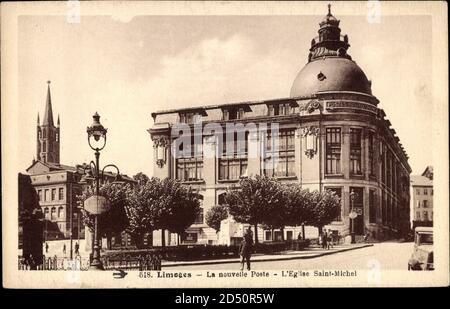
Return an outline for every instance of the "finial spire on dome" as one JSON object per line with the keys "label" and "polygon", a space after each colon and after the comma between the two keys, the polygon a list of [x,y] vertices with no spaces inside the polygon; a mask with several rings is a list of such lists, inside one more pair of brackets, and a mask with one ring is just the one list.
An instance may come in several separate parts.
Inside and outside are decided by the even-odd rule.
{"label": "finial spire on dome", "polygon": [[332,15],[331,12],[331,4],[328,4],[328,15]]}

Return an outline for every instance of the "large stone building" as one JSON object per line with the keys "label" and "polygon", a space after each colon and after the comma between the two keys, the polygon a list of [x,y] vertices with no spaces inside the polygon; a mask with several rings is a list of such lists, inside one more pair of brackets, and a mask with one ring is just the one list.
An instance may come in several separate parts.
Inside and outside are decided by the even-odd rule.
{"label": "large stone building", "polygon": [[[385,239],[405,234],[409,228],[409,176],[411,171],[407,156],[394,130],[371,90],[371,83],[361,69],[348,53],[349,37],[341,34],[340,22],[329,12],[321,22],[317,37],[312,40],[307,63],[294,80],[289,97],[269,100],[159,111],[152,114],[154,123],[149,131],[155,148],[154,176],[162,178],[169,177],[176,178],[198,189],[203,196],[203,214],[214,205],[223,203],[223,195],[230,184],[237,184],[240,178],[259,174],[274,177],[285,183],[297,183],[312,190],[332,189],[341,197],[341,214],[327,228],[344,236],[349,234],[351,226],[349,216],[351,205],[350,193],[354,192],[353,205],[359,214],[355,221],[355,235],[371,234],[374,239]],[[204,223],[204,216],[200,215],[196,223],[188,229],[184,240],[200,243],[228,243],[231,238],[239,236],[241,229],[231,220],[226,220],[224,227],[228,234],[220,237]],[[230,124],[242,124],[248,133],[243,135],[245,148],[235,147],[232,153],[225,151],[234,140],[234,134],[222,138],[216,133]],[[180,127],[183,132],[187,128],[193,130],[192,147],[185,147],[183,157],[175,156],[173,149],[179,146]],[[285,239],[296,238],[301,228],[288,227],[283,230]],[[271,232],[258,232],[261,241],[271,240]],[[279,147],[271,147],[274,137],[278,137]],[[281,231],[277,231],[276,238],[281,238]],[[278,158],[276,166],[272,161],[274,157]],[[269,129],[260,134],[262,128]]]}
{"label": "large stone building", "polygon": [[420,225],[432,225],[433,219],[433,194],[434,196],[433,187],[433,167],[429,165],[421,175],[411,175],[411,208],[412,214],[413,226]]}

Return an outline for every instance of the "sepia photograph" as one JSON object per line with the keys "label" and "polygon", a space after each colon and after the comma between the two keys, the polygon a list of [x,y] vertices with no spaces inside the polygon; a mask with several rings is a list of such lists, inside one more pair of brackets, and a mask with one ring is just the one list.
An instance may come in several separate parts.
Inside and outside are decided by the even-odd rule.
{"label": "sepia photograph", "polygon": [[[2,3],[2,174],[3,286],[15,288],[191,287],[412,286],[445,286],[449,285],[448,204],[448,23],[445,2],[323,1],[301,2],[123,1],[72,1]],[[194,301],[184,294],[174,303]],[[258,302],[250,296],[245,303]]]}

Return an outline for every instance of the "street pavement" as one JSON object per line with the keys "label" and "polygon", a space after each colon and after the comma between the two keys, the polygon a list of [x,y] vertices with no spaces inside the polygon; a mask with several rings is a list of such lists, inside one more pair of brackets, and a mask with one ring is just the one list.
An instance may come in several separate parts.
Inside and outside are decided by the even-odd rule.
{"label": "street pavement", "polygon": [[[413,246],[412,242],[405,243],[393,242],[384,242],[382,243],[377,243],[372,246],[343,252],[338,252],[328,255],[307,259],[298,259],[278,261],[254,261],[252,264],[252,270],[289,270],[296,269],[307,270],[322,269],[345,270],[349,268],[359,270],[366,270],[370,268],[375,264],[382,270],[403,270],[407,269],[407,262],[412,252]],[[166,269],[173,271],[176,270],[240,270],[240,264],[237,262],[233,263],[228,263],[204,265],[188,265],[172,266]]]}

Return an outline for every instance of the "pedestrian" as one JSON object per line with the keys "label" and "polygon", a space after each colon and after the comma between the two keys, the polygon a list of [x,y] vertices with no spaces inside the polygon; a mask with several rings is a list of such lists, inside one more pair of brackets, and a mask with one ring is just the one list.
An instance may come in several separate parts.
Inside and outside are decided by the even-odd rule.
{"label": "pedestrian", "polygon": [[322,233],[322,248],[324,249],[328,249],[327,244],[327,238],[328,236],[325,228]]}
{"label": "pedestrian", "polygon": [[65,256],[66,252],[66,244],[64,244],[63,247],[63,253]]}
{"label": "pedestrian", "polygon": [[328,250],[329,248],[333,248],[334,243],[333,240],[333,234],[331,230],[332,229],[329,229],[328,234],[327,242],[328,246]]}
{"label": "pedestrian", "polygon": [[370,233],[368,230],[364,236],[364,242],[367,242],[370,235]]}
{"label": "pedestrian", "polygon": [[77,241],[75,244],[75,254],[78,255],[79,253],[79,245]]}
{"label": "pedestrian", "polygon": [[244,235],[239,249],[239,253],[241,258],[241,271],[243,271],[245,262],[247,265],[247,270],[250,271],[251,269],[251,263],[250,261],[253,248],[253,233],[252,233],[250,228],[248,228]]}
{"label": "pedestrian", "polygon": [[46,243],[45,241],[45,250],[47,254],[48,252],[49,246],[47,241]]}
{"label": "pedestrian", "polygon": [[297,240],[302,240],[303,238],[302,237],[302,233],[301,230],[298,234]]}

